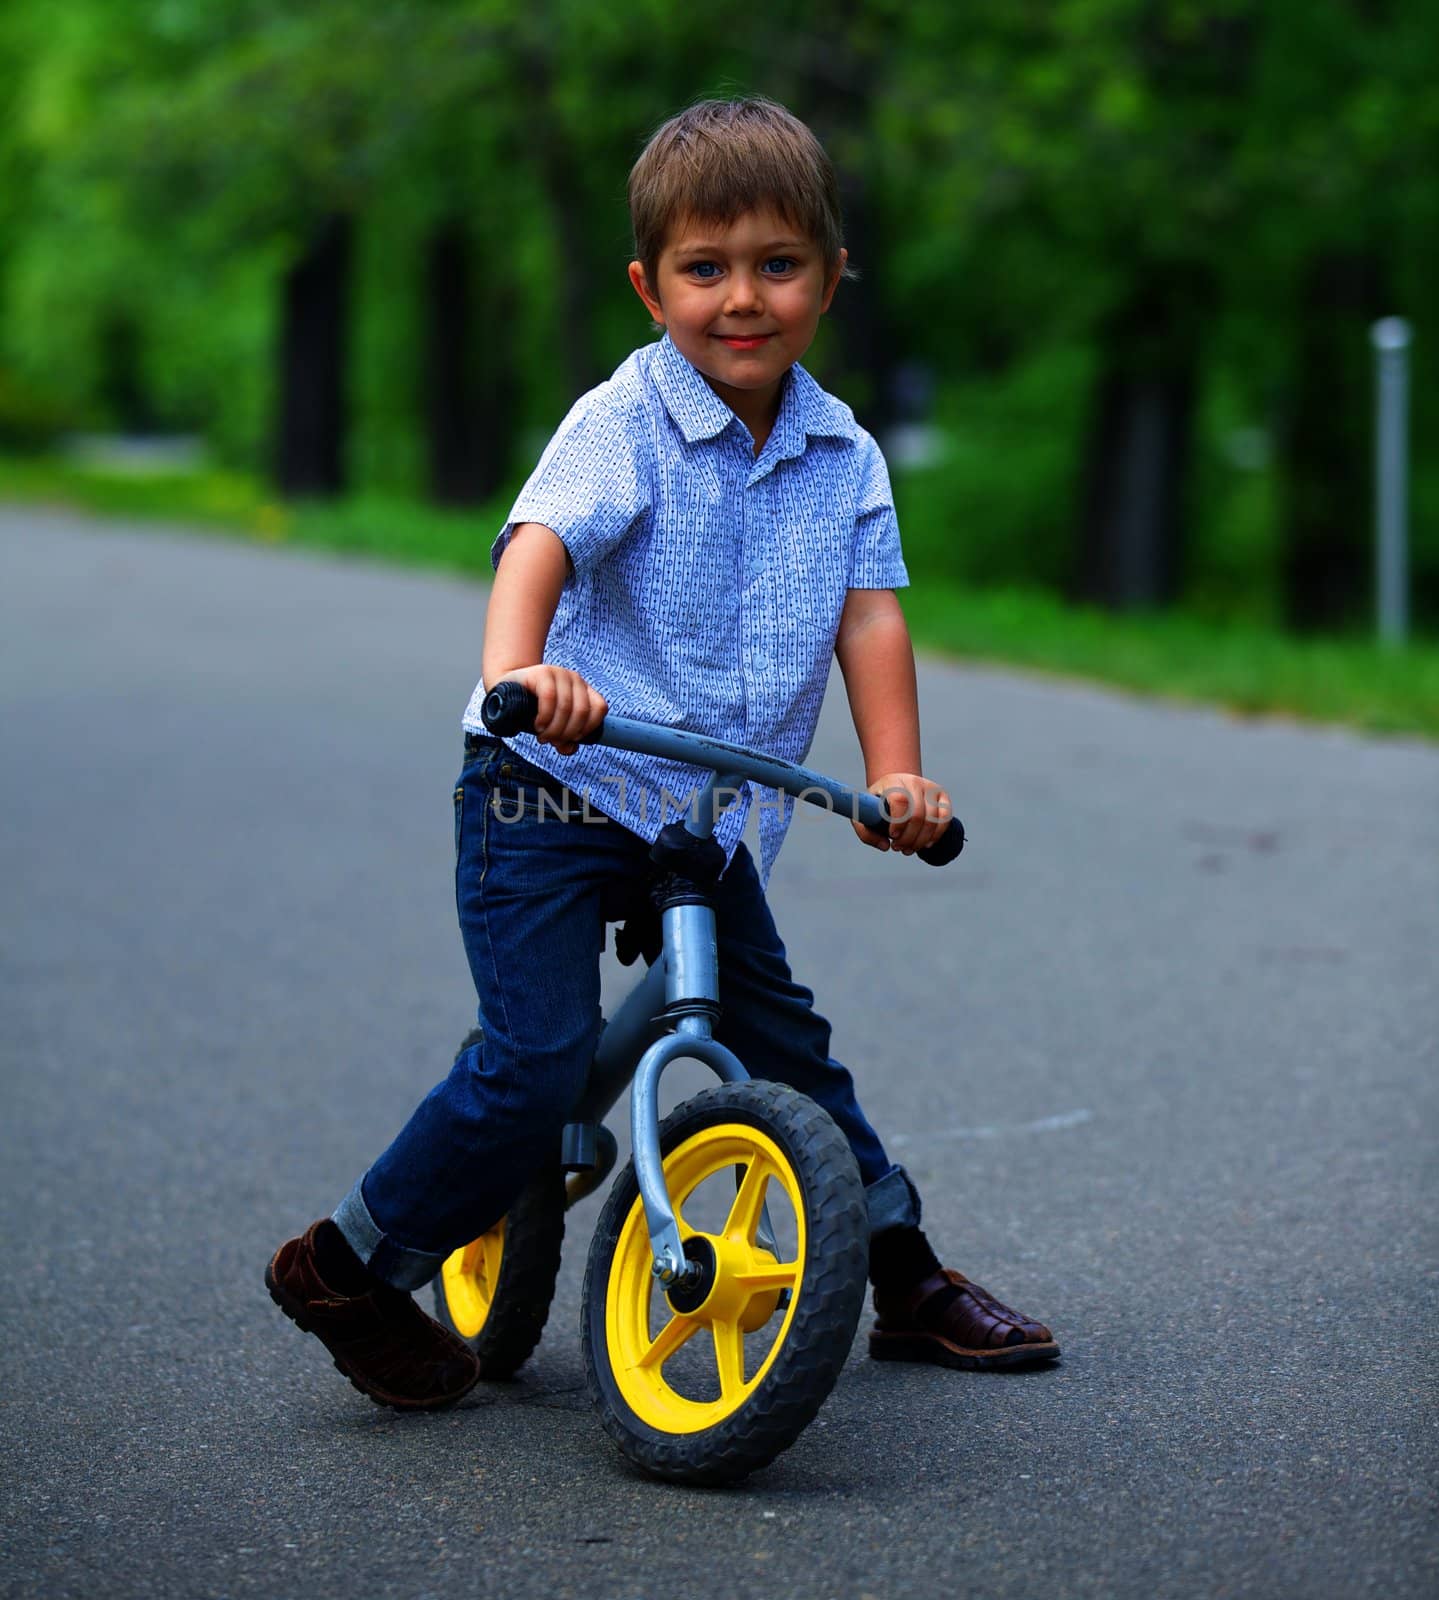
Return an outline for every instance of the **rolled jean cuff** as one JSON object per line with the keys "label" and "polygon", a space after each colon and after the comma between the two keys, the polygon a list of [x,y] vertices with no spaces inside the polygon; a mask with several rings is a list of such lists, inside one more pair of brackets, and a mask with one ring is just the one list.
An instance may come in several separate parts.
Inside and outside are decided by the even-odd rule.
{"label": "rolled jean cuff", "polygon": [[866,1187],[865,1194],[871,1235],[896,1227],[919,1227],[921,1207],[918,1193],[903,1166],[895,1165],[886,1175]]}
{"label": "rolled jean cuff", "polygon": [[375,1221],[363,1197],[362,1180],[357,1182],[335,1211],[332,1219],[352,1249],[373,1275],[397,1289],[412,1292],[429,1282],[439,1271],[446,1257],[402,1246],[386,1235]]}

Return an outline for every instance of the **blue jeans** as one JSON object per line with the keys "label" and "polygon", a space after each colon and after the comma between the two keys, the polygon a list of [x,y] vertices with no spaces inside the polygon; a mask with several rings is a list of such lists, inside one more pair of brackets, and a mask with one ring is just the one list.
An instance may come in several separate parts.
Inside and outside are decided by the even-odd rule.
{"label": "blue jeans", "polygon": [[[334,1214],[337,1225],[369,1269],[398,1288],[414,1289],[430,1279],[450,1252],[487,1230],[502,1218],[541,1160],[555,1160],[558,1136],[583,1090],[601,1028],[599,961],[606,922],[630,904],[648,869],[648,845],[633,832],[586,807],[561,784],[495,741],[470,736],[455,799],[457,905],[465,947],[478,996],[483,1042],[465,1050]],[[741,843],[717,885],[715,897],[722,1015],[714,1033],[756,1077],[786,1082],[825,1107],[848,1139],[867,1188],[871,1230],[919,1222],[918,1197],[902,1168],[892,1163],[858,1105],[850,1072],[829,1056],[830,1025],[813,1007],[813,994],[793,980],[750,854]],[[554,814],[561,805],[577,815],[571,821]]]}

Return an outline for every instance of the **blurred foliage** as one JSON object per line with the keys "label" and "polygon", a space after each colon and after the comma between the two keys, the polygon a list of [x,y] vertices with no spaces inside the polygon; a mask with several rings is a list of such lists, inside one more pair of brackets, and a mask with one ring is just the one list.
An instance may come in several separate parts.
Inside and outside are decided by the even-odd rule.
{"label": "blurred foliage", "polygon": [[[1417,614],[1439,623],[1439,96],[1439,26],[1422,0],[1015,0],[1007,6],[880,0],[840,9],[809,0],[735,0],[720,11],[637,0],[618,10],[590,0],[315,0],[300,9],[271,0],[7,1],[0,21],[0,446],[33,448],[67,428],[101,425],[202,432],[220,465],[254,472],[268,460],[276,401],[277,286],[326,215],[356,218],[348,454],[352,484],[371,503],[397,504],[425,493],[422,259],[433,229],[462,217],[474,247],[476,372],[502,393],[514,431],[508,474],[521,473],[570,401],[650,334],[628,287],[624,177],[647,132],[672,109],[703,93],[770,92],[815,124],[840,166],[859,269],[813,364],[869,420],[888,421],[891,383],[907,362],[930,369],[942,449],[932,464],[896,474],[912,567],[966,584],[1071,584],[1095,382],[1118,359],[1144,371],[1188,361],[1198,386],[1184,502],[1183,601],[1196,616],[1280,620],[1298,506],[1341,502],[1358,619],[1367,595],[1369,406],[1366,308],[1305,297],[1327,262],[1359,259],[1383,304],[1415,321],[1414,556]],[[1312,445],[1315,385],[1329,389],[1348,466]],[[1311,334],[1315,317],[1332,317],[1348,367],[1330,372]],[[1165,299],[1153,327],[1133,310]]]}
{"label": "blurred foliage", "polygon": [[1037,347],[993,374],[973,373],[954,380],[941,391],[933,420],[940,443],[938,460],[921,470],[895,471],[895,491],[907,563],[917,571],[945,575],[973,585],[1041,584],[1060,590],[1069,576],[1072,514],[1067,495],[1055,489],[1075,479],[1080,441],[1073,419],[1082,413],[1094,363],[1092,350],[1081,343]]}

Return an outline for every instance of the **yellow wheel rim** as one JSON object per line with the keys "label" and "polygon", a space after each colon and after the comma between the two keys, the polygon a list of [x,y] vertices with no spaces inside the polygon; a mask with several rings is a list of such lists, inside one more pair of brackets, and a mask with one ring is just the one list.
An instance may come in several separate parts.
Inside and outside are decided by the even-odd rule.
{"label": "yellow wheel rim", "polygon": [[497,1290],[505,1237],[505,1221],[503,1217],[491,1230],[451,1254],[441,1267],[442,1281],[447,1308],[456,1330],[469,1339],[479,1334],[489,1316]]}
{"label": "yellow wheel rim", "polygon": [[[683,1239],[704,1238],[715,1253],[714,1280],[703,1301],[688,1315],[674,1311],[656,1279],[642,1203],[637,1197],[623,1225],[611,1262],[607,1288],[605,1337],[611,1370],[623,1399],[639,1420],[666,1433],[693,1433],[709,1428],[737,1412],[751,1397],[780,1353],[796,1311],[806,1249],[804,1204],[797,1177],[781,1148],[763,1131],[737,1122],[702,1128],[664,1158],[664,1175]],[[687,1223],[684,1208],[704,1180],[729,1168],[742,1175],[726,1218],[713,1232],[702,1232]],[[782,1261],[756,1242],[756,1231],[767,1199],[779,1233],[781,1211],[796,1240],[791,1259]],[[698,1365],[695,1337],[705,1333],[713,1343],[714,1362],[704,1387],[718,1387],[717,1396],[695,1395],[692,1374]],[[684,1382],[670,1364],[688,1347]],[[786,1289],[790,1300],[778,1325],[771,1320]]]}

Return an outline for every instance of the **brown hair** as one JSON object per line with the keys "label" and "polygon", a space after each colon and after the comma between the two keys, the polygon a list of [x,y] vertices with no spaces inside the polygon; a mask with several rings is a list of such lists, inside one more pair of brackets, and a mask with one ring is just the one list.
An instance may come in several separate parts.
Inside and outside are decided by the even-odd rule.
{"label": "brown hair", "polygon": [[728,225],[744,213],[770,207],[819,246],[827,271],[838,267],[842,242],[840,205],[834,169],[822,146],[808,127],[777,102],[759,97],[701,100],[669,119],[652,135],[629,174],[628,195],[636,254],[652,287],[656,281],[656,268],[670,229],[682,220]]}

